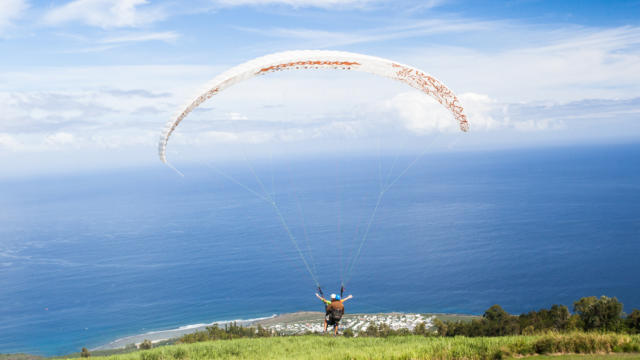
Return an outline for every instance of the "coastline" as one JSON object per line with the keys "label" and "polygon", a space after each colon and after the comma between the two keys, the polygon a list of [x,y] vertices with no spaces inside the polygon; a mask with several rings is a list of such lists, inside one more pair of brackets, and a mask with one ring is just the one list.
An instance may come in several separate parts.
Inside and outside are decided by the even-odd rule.
{"label": "coastline", "polygon": [[[233,323],[243,326],[261,326],[271,330],[290,335],[302,334],[308,332],[322,332],[324,313],[311,311],[301,311],[292,313],[276,314],[266,317],[247,319],[224,320],[207,323],[190,324],[171,329],[152,331],[140,334],[119,338],[106,344],[95,347],[91,351],[122,349],[133,344],[138,345],[145,340],[150,340],[153,344],[173,340],[187,334],[205,330],[210,326],[217,325],[222,326]],[[402,328],[412,329],[418,324],[422,322],[429,328],[433,326],[433,321],[437,318],[449,320],[453,319],[463,321],[469,321],[480,316],[475,315],[430,313],[393,313],[369,313],[345,314],[341,322],[341,331],[348,328],[357,331],[363,331],[371,324],[379,325],[384,324],[395,330]]]}
{"label": "coastline", "polygon": [[208,327],[216,324],[222,326],[226,324],[236,323],[243,326],[249,326],[259,321],[273,318],[277,316],[275,313],[271,316],[258,318],[246,319],[222,320],[209,323],[203,323],[184,325],[177,328],[162,330],[158,330],[119,338],[110,342],[91,349],[91,351],[98,350],[109,350],[120,349],[132,344],[138,344],[145,340],[149,340],[153,343],[156,343],[178,338],[186,334],[204,330]]}

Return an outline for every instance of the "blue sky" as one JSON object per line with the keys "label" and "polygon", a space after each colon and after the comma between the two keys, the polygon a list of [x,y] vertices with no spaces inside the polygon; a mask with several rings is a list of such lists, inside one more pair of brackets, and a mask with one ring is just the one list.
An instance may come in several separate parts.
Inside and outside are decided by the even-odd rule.
{"label": "blue sky", "polygon": [[640,1],[495,1],[257,0],[201,0],[197,1],[109,0],[39,1],[1,0],[0,9],[0,162],[8,175],[53,171],[155,164],[155,142],[164,123],[212,77],[230,67],[271,52],[298,49],[326,49],[350,51],[389,58],[427,71],[442,80],[459,95],[469,115],[472,132],[462,140],[447,126],[440,126],[442,114],[414,91],[394,83],[365,76],[324,73],[279,75],[242,84],[207,105],[180,129],[175,145],[185,160],[205,149],[215,149],[216,136],[206,136],[218,121],[265,121],[275,125],[225,139],[229,142],[269,142],[270,134],[295,130],[301,145],[309,135],[296,122],[311,118],[320,123],[352,124],[358,130],[357,121],[394,120],[419,136],[443,133],[441,147],[466,150],[640,141]]}

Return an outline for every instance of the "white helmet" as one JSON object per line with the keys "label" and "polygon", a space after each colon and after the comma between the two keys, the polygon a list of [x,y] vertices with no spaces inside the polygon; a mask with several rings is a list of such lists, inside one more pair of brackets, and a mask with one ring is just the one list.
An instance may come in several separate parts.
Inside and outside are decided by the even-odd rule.
{"label": "white helmet", "polygon": [[330,296],[331,300],[334,300],[336,298],[336,294],[331,294]]}

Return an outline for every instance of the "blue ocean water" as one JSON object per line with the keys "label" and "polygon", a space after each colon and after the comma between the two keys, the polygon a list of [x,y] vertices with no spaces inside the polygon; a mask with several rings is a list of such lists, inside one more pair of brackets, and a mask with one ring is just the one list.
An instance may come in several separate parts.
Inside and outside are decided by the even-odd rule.
{"label": "blue ocean water", "polygon": [[364,235],[382,187],[398,179],[382,197],[346,290],[355,295],[346,309],[351,312],[444,312],[480,314],[496,302],[514,314],[559,303],[569,305],[582,296],[617,296],[625,305],[625,311],[640,307],[640,162],[640,144],[466,153],[427,154],[408,169],[412,156],[365,157],[348,159],[320,158],[216,167],[195,165],[183,169],[184,178],[162,167],[7,180],[0,182],[0,353],[23,352],[52,355],[77,351],[84,346],[92,348],[125,336],[197,323],[268,316],[277,313],[322,309],[313,295],[315,286],[272,205],[242,187],[238,182],[267,197],[272,196],[310,266],[327,292],[335,292]]}

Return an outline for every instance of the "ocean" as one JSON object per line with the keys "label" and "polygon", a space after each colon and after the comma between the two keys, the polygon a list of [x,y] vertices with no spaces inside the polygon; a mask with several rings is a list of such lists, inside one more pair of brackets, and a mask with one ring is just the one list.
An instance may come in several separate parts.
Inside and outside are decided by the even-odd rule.
{"label": "ocean", "polygon": [[101,346],[117,339],[147,332],[224,320],[249,319],[302,310],[322,310],[311,273],[315,275],[326,294],[339,291],[341,277],[353,299],[347,305],[347,312],[426,312],[480,314],[495,303],[516,314],[556,304],[568,305],[583,296],[616,296],[628,312],[640,306],[640,144],[427,154],[423,156],[364,156],[348,159],[329,156],[305,159],[238,162],[234,165],[198,163],[181,168],[184,178],[163,166],[0,180],[0,353],[24,352],[47,355],[58,355]]}

